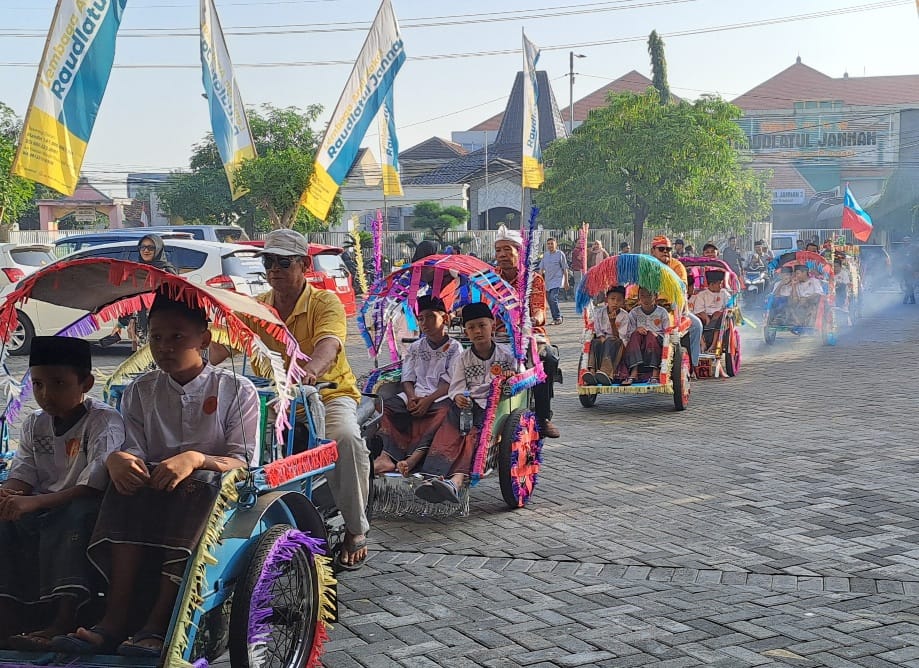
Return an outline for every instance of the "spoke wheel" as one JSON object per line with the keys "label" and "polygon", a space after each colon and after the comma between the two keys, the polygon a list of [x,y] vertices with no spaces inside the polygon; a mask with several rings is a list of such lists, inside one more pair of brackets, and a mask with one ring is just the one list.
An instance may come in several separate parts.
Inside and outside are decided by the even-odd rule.
{"label": "spoke wheel", "polygon": [[510,414],[503,424],[500,434],[498,465],[499,479],[502,496],[509,509],[516,509],[526,506],[536,486],[541,463],[542,440],[538,431],[535,413],[529,410],[517,409]]}
{"label": "spoke wheel", "polygon": [[[319,608],[319,593],[318,576],[308,552],[302,548],[295,549],[289,560],[279,561],[275,557],[277,548],[287,531],[294,529],[288,525],[274,525],[260,537],[244,577],[237,586],[233,601],[230,622],[230,656],[232,668],[301,668],[306,665],[317,629]],[[259,644],[259,658],[251,650],[249,632],[255,618],[262,619],[269,627],[264,643]],[[253,609],[260,589],[268,594],[268,609]]]}
{"label": "spoke wheel", "polygon": [[673,356],[671,369],[674,406],[677,411],[685,410],[689,406],[690,390],[690,356],[684,353],[682,346],[676,345],[673,349]]}

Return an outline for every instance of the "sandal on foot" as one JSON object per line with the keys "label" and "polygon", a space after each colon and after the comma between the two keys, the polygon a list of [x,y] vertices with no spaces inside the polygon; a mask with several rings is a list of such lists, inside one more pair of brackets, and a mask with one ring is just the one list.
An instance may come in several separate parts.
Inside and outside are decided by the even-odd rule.
{"label": "sandal on foot", "polygon": [[593,372],[588,371],[581,375],[583,386],[593,386],[597,384],[596,378]]}
{"label": "sandal on foot", "polygon": [[624,379],[620,382],[621,387],[622,386],[628,386],[632,385],[635,381],[635,379],[630,377],[628,377]]}
{"label": "sandal on foot", "polygon": [[46,635],[40,631],[25,633],[15,635],[8,638],[5,644],[9,648],[17,651],[30,652],[44,652],[53,651],[52,640],[53,636]]}
{"label": "sandal on foot", "polygon": [[74,633],[54,637],[51,641],[51,647],[56,651],[68,654],[109,654],[115,651],[119,644],[119,640],[103,627],[97,625],[89,628],[88,631],[102,638],[102,643],[96,644],[79,637]]}
{"label": "sandal on foot", "polygon": [[599,370],[595,375],[596,383],[598,385],[605,386],[609,386],[613,384],[613,383],[609,375]]}
{"label": "sandal on foot", "polygon": [[437,489],[434,487],[433,482],[429,480],[418,486],[415,490],[415,496],[423,500],[434,504],[443,502],[443,500]]}
{"label": "sandal on foot", "polygon": [[342,554],[345,550],[349,534],[347,534],[335,559],[335,569],[353,571],[360,569],[364,564],[369,554],[366,550],[367,544],[366,537],[359,540],[353,540],[347,551],[350,555],[362,550],[365,550],[363,557],[357,561],[352,563],[345,563],[342,559]]}
{"label": "sandal on foot", "polygon": [[[165,636],[161,634],[147,631],[141,631],[119,645],[117,649],[117,653],[122,656],[137,657],[159,657],[162,653],[165,642]],[[149,647],[138,643],[153,640],[159,642],[159,647]]]}
{"label": "sandal on foot", "polygon": [[435,479],[432,483],[433,488],[439,493],[441,501],[459,504],[460,500],[458,490],[455,484],[452,480],[439,479]]}

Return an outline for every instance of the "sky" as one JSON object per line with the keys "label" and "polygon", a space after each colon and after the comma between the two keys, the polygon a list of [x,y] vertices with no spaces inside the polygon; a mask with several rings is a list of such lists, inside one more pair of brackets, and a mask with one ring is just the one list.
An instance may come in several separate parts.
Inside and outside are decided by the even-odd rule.
{"label": "sky", "polygon": [[[685,99],[711,92],[732,99],[793,64],[796,59],[831,76],[919,74],[919,20],[913,0],[616,0],[601,2],[594,0],[393,0],[408,58],[395,82],[395,111],[400,145],[403,150],[434,135],[449,139],[452,131],[466,129],[503,110],[515,74],[521,67],[521,28],[542,51],[539,68],[547,71],[560,107],[569,103],[569,51],[587,56],[576,61],[575,101],[633,69],[651,76],[645,38],[655,29],[665,40],[671,90]],[[135,171],[169,171],[187,167],[191,147],[209,131],[207,104],[202,95],[198,39],[198,0],[129,0],[118,40],[115,65],[84,163],[84,174],[104,191],[116,196],[124,193],[124,174]],[[324,107],[323,124],[333,109],[378,6],[377,0],[215,0],[246,105],[306,106],[317,102]],[[53,0],[0,0],[0,100],[22,115],[26,112],[54,4]],[[769,24],[684,34],[714,27],[741,26],[755,21]],[[364,142],[378,153],[375,129]],[[343,61],[347,64],[321,65],[316,62]],[[794,18],[807,14],[823,14],[812,19]]]}

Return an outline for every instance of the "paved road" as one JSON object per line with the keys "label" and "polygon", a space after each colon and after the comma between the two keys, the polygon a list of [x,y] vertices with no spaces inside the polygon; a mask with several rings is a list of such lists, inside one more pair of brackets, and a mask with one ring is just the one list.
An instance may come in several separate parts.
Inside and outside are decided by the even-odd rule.
{"label": "paved road", "polygon": [[[919,366],[915,361],[919,307],[900,306],[888,298],[878,311],[842,334],[835,349],[786,335],[772,348],[760,343],[761,330],[747,332],[742,371],[736,379],[694,382],[690,410],[675,414],[670,397],[624,398],[605,395],[592,410],[580,407],[573,385],[580,331],[574,316],[552,332],[562,351],[566,383],[557,389],[556,420],[564,437],[546,444],[540,485],[529,508],[506,512],[494,477],[474,489],[470,517],[445,520],[399,518],[374,521],[371,558],[363,570],[341,576],[341,617],[327,646],[325,666],[755,666],[919,666],[919,495],[914,479],[919,467],[914,435],[919,424],[914,395],[919,387]],[[357,370],[369,369],[365,351],[354,337],[348,351]],[[96,365],[108,370],[124,356],[120,351],[97,354]]]}
{"label": "paved road", "polygon": [[[890,302],[842,335],[835,349],[785,334],[773,348],[761,343],[761,329],[747,333],[742,371],[736,379],[694,382],[690,410],[675,414],[670,397],[630,398],[603,396],[592,410],[580,407],[573,385],[579,329],[574,316],[552,333],[561,346],[566,383],[558,389],[554,407],[563,438],[546,443],[540,486],[528,509],[505,511],[495,478],[474,489],[470,516],[445,520],[397,518],[376,521],[371,535],[373,555],[364,570],[341,577],[341,620],[332,634],[325,666],[848,666],[919,666],[919,495],[914,477],[919,469],[914,434],[919,423],[914,396],[919,386],[919,366],[914,362],[919,309]],[[355,366],[363,367],[363,352],[354,352]]]}

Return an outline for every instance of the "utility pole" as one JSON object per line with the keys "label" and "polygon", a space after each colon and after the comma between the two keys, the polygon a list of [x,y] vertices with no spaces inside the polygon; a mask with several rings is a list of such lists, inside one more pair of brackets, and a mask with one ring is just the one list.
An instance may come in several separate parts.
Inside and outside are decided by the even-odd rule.
{"label": "utility pole", "polygon": [[573,89],[575,76],[574,67],[574,58],[584,58],[587,56],[583,54],[577,54],[573,51],[570,51],[569,66],[569,128],[568,126],[569,136],[572,134],[574,126],[574,110]]}
{"label": "utility pole", "polygon": [[485,228],[486,230],[490,229],[489,212],[490,203],[489,196],[489,178],[488,147],[488,130],[483,131],[484,142],[485,183],[485,196],[486,200],[485,211]]}

